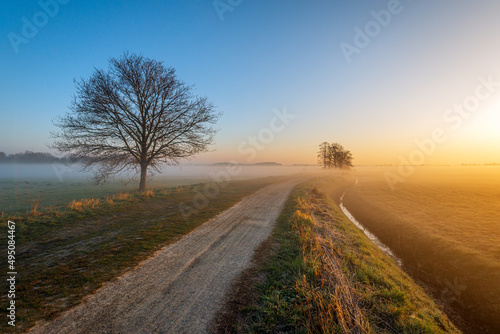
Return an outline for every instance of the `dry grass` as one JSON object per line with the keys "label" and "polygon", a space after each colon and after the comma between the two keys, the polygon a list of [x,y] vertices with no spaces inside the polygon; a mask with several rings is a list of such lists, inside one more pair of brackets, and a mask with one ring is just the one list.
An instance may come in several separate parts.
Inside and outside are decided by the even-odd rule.
{"label": "dry grass", "polygon": [[454,168],[450,167],[432,168],[421,168],[403,183],[398,184],[396,192],[391,191],[382,174],[365,171],[359,174],[359,184],[350,191],[345,199],[345,204],[357,219],[394,250],[415,276],[427,283],[434,292],[435,296],[445,302],[450,308],[457,309],[474,328],[487,325],[477,332],[485,332],[488,326],[491,332],[500,332],[500,167],[466,167]]}
{"label": "dry grass", "polygon": [[[317,220],[312,211],[318,209],[317,204],[313,204],[312,199],[305,200],[298,197],[297,202],[298,208],[295,212],[293,218],[301,242],[301,250],[304,263],[310,266],[318,278],[319,289],[306,279],[305,275],[296,285],[296,290],[305,297],[307,304],[316,306],[307,310],[306,327],[309,331],[317,331],[325,334],[331,329],[336,328],[343,333],[367,333],[370,327],[368,321],[361,308],[358,295],[352,283],[341,266],[339,255],[332,240],[339,237],[337,233],[326,226],[325,219]],[[317,188],[312,188],[311,193],[318,193]]]}
{"label": "dry grass", "polygon": [[154,197],[154,192],[152,190],[149,190],[142,192],[141,195],[143,198],[150,198]]}
{"label": "dry grass", "polygon": [[[91,210],[96,209],[105,204],[111,206],[115,205],[119,202],[129,202],[133,200],[133,196],[129,193],[120,193],[110,196],[106,196],[101,199],[96,199],[92,198],[88,199],[74,200],[68,204],[68,208],[75,211],[80,212],[87,210]],[[138,194],[138,196],[145,199],[154,197],[154,192],[151,190],[149,190]]]}
{"label": "dry grass", "polygon": [[40,208],[40,199],[38,195],[37,198],[33,200],[31,204],[31,208],[29,214],[33,216],[36,216],[40,214],[39,210]]}
{"label": "dry grass", "polygon": [[113,195],[113,200],[120,201],[127,201],[131,199],[131,197],[129,193],[120,193]]}
{"label": "dry grass", "polygon": [[92,199],[83,199],[78,201],[74,200],[68,204],[68,207],[72,210],[80,212],[87,209],[95,209],[97,208],[102,204],[100,200],[91,198]]}

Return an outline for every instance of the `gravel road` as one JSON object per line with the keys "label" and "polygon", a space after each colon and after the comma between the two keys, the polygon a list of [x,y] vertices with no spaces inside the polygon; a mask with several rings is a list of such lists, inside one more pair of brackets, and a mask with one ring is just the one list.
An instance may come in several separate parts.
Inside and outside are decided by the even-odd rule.
{"label": "gravel road", "polygon": [[107,283],[80,304],[50,321],[39,322],[29,333],[177,333],[206,333],[208,325],[222,304],[227,290],[232,280],[248,266],[255,250],[261,243],[268,238],[290,192],[301,179],[296,179],[268,186],[249,196],[233,207],[207,222],[175,243],[165,247],[116,280]]}

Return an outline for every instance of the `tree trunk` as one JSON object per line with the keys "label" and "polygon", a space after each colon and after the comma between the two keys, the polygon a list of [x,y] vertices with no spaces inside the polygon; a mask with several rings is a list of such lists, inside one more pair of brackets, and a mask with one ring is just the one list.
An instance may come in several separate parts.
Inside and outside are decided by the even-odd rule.
{"label": "tree trunk", "polygon": [[141,192],[145,191],[146,190],[147,172],[147,164],[142,164],[141,162],[141,171],[139,189],[137,189]]}

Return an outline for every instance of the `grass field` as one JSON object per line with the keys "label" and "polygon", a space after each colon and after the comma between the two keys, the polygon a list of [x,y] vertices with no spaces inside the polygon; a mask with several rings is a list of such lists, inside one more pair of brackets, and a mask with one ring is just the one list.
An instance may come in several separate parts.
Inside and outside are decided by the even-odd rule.
{"label": "grass field", "polygon": [[403,183],[399,183],[395,191],[391,191],[381,170],[359,169],[359,184],[352,188],[345,197],[344,204],[358,220],[396,253],[404,261],[405,269],[428,286],[435,298],[444,303],[451,314],[457,311],[468,325],[467,331],[481,333],[500,333],[500,167],[422,167]]}
{"label": "grass field", "polygon": [[[127,183],[115,180],[101,185],[96,185],[83,178],[65,179],[63,183],[55,179],[36,178],[29,181],[8,179],[0,179],[0,185],[2,192],[0,195],[0,210],[6,214],[18,211],[30,211],[36,204],[40,207],[45,207],[53,205],[67,204],[73,200],[96,198],[121,192],[131,192],[137,189],[137,183]],[[207,178],[158,178],[151,183],[149,188],[154,189],[163,188],[167,186],[172,187],[182,185],[187,185],[202,182],[207,180]]]}
{"label": "grass field", "polygon": [[[16,222],[16,269],[18,273],[18,280],[16,286],[16,328],[8,326],[6,322],[0,323],[0,332],[20,332],[32,326],[36,320],[50,318],[76,304],[84,297],[100,287],[104,283],[131,268],[163,246],[173,242],[209,219],[232,206],[246,196],[265,186],[283,179],[276,177],[230,182],[221,187],[218,195],[210,199],[209,205],[202,206],[187,218],[179,208],[181,204],[192,205],[194,197],[205,189],[204,185],[200,184],[167,188],[141,193],[122,193],[98,199],[74,201],[69,205],[63,205],[30,213],[17,213],[10,216],[5,216],[2,222],[3,231],[7,231],[7,218]],[[4,317],[7,306],[7,296],[3,293],[1,300],[2,313]],[[7,245],[7,232],[0,235],[0,244]],[[2,263],[0,270],[7,272],[6,263]],[[4,279],[4,291],[8,291],[7,284]]]}
{"label": "grass field", "polygon": [[296,187],[287,202],[272,236],[257,252],[252,266],[235,283],[226,309],[218,315],[217,325],[220,332],[245,333],[452,333],[459,332],[425,292],[417,285],[397,266],[395,262],[370,242],[368,238],[345,217],[333,201],[354,182],[352,177],[345,175],[318,179]]}
{"label": "grass field", "polygon": [[[121,192],[134,192],[138,187],[138,180],[131,180],[122,176],[116,177],[101,185],[97,185],[92,182],[92,173],[79,173],[80,167],[76,166],[69,167],[47,164],[0,164],[0,211],[6,214],[18,211],[29,211],[35,206],[44,207],[55,205],[66,204],[74,200],[96,198]],[[160,174],[156,174],[148,183],[148,189],[159,189],[167,187],[172,187],[210,181],[213,175],[219,175],[227,171],[227,166],[184,165],[186,166],[169,166]],[[318,169],[317,167],[273,166],[233,166],[231,170],[238,170],[230,174],[232,180],[241,180],[271,176],[290,175],[302,172],[310,172]]]}
{"label": "grass field", "polygon": [[[136,190],[138,186],[138,181],[123,177],[117,177],[97,186],[92,180],[92,174],[77,172],[81,169],[76,167],[63,169],[60,174],[55,173],[62,167],[46,164],[0,164],[0,187],[2,191],[0,195],[0,212],[9,213],[20,211],[30,211],[33,206],[46,207],[53,205],[67,204],[73,200],[96,198],[120,192],[130,192]],[[169,171],[166,175],[157,175],[148,182],[148,189],[156,189],[204,182],[209,180],[208,171],[204,172],[202,168],[195,172],[183,176],[179,168],[172,167],[173,171]]]}

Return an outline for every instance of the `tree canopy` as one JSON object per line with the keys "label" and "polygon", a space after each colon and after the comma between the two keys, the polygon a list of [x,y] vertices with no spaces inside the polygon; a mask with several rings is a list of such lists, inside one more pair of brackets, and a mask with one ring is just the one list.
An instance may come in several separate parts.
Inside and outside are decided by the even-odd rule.
{"label": "tree canopy", "polygon": [[332,143],[324,142],[319,145],[318,158],[318,163],[325,168],[329,168],[348,169],[353,167],[352,161],[353,159],[352,153],[344,148],[341,144],[337,143]]}

